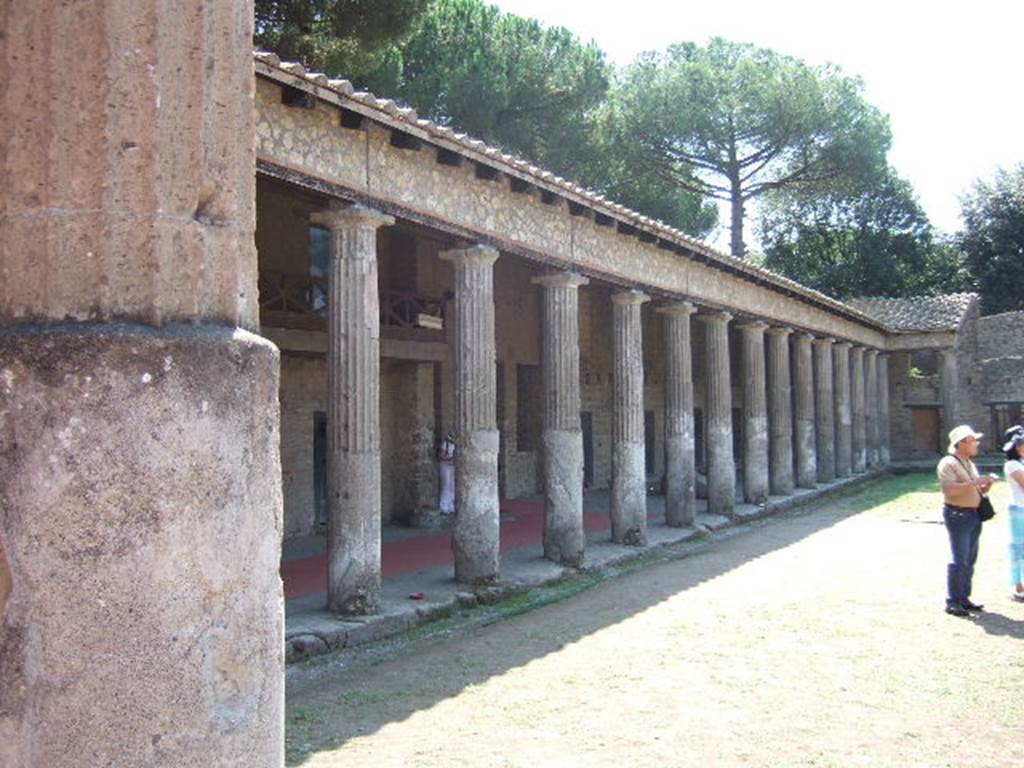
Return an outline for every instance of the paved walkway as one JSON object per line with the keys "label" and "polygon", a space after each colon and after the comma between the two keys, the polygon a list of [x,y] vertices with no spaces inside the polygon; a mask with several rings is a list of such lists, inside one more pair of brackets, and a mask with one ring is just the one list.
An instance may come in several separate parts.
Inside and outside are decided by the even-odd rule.
{"label": "paved walkway", "polygon": [[[545,560],[542,553],[543,501],[539,498],[501,502],[501,583],[493,587],[471,589],[454,582],[450,532],[423,532],[386,525],[382,543],[384,608],[380,614],[363,618],[342,618],[326,611],[326,560],[323,551],[323,539],[288,542],[282,567],[286,598],[286,651],[289,662],[343,648],[370,642],[447,615],[459,606],[487,602],[563,578],[575,572]],[[584,518],[588,541],[584,571],[603,569],[663,547],[692,539],[708,532],[775,513],[871,480],[870,474],[821,486],[813,491],[801,489],[786,497],[771,497],[765,506],[738,504],[733,520],[706,513],[706,502],[699,500],[696,526],[689,528],[670,528],[664,524],[664,496],[648,496],[648,547],[638,548],[611,543],[608,490],[589,491],[584,497]]]}
{"label": "paved walkway", "polygon": [[[326,768],[360,765],[495,768],[672,768],[680,766],[815,766],[1006,767],[1024,765],[1024,606],[1007,599],[1004,520],[985,525],[974,595],[988,610],[968,621],[942,612],[948,546],[931,476],[887,479],[847,498],[814,507],[813,513],[789,515],[719,532],[687,547],[691,554],[632,571],[574,596],[491,624],[450,622],[393,644],[332,656],[289,668],[287,733],[290,764]],[[1005,509],[1005,487],[996,488],[997,508]],[[465,616],[501,610],[504,603]]]}

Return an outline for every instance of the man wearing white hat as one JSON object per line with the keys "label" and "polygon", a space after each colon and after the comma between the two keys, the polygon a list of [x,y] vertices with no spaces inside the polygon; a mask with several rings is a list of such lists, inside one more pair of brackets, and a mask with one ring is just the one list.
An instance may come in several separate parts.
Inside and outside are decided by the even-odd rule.
{"label": "man wearing white hat", "polygon": [[995,479],[989,476],[981,477],[972,459],[978,452],[982,433],[975,432],[969,425],[960,425],[949,432],[948,454],[938,463],[937,472],[944,498],[943,517],[951,545],[952,561],[948,566],[946,612],[954,616],[965,617],[972,611],[981,611],[983,606],[973,603],[970,599],[973,572],[978,553],[978,545],[981,529],[981,521],[977,511],[982,494],[986,494]]}

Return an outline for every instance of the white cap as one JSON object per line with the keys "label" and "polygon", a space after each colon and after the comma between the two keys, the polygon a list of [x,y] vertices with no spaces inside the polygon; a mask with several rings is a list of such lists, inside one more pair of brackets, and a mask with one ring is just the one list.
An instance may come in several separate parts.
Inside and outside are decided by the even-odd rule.
{"label": "white cap", "polygon": [[969,437],[973,437],[979,439],[983,437],[983,433],[975,432],[969,425],[959,425],[949,432],[949,445],[947,450],[949,454],[955,453],[956,445],[963,440]]}

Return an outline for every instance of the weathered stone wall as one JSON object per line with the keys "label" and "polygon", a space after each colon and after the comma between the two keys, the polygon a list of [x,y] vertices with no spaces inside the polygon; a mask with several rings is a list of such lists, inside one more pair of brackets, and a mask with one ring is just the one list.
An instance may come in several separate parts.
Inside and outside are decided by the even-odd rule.
{"label": "weathered stone wall", "polygon": [[981,366],[982,396],[985,402],[1013,401],[1024,402],[1024,312],[1009,312],[996,315],[981,317],[978,322],[978,354]]}
{"label": "weathered stone wall", "polygon": [[755,308],[763,317],[813,331],[823,331],[876,347],[885,345],[881,331],[774,290],[616,232],[614,227],[599,225],[592,217],[571,215],[565,205],[546,205],[537,194],[514,193],[503,176],[493,180],[477,178],[472,161],[457,167],[439,164],[432,149],[416,151],[394,148],[390,143],[390,129],[368,120],[365,131],[342,128],[337,108],[319,101],[314,109],[292,109],[281,104],[280,85],[257,77],[257,152],[261,158],[366,196],[370,203],[375,199],[417,215],[482,235],[503,250],[528,254],[621,285],[634,286],[680,298],[741,311]]}

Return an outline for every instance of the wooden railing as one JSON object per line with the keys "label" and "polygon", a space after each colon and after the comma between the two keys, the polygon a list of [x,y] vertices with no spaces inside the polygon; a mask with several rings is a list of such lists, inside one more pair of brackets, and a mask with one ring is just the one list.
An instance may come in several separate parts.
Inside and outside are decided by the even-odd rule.
{"label": "wooden railing", "polygon": [[[326,279],[307,275],[290,274],[261,270],[259,278],[260,306],[260,323],[265,326],[327,331],[328,287]],[[443,298],[430,297],[407,291],[381,291],[380,296],[380,322],[382,338],[418,341],[444,342],[444,316],[445,302]]]}

